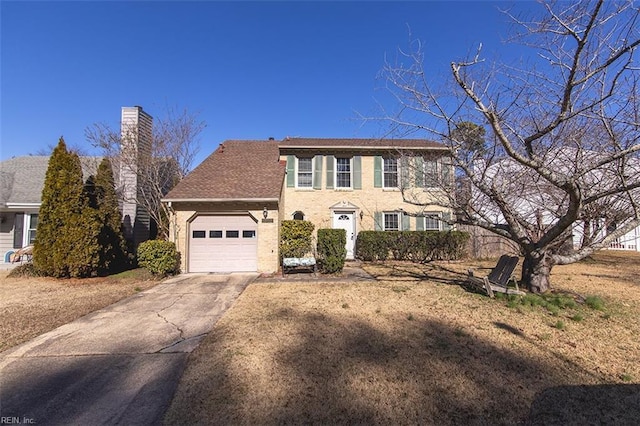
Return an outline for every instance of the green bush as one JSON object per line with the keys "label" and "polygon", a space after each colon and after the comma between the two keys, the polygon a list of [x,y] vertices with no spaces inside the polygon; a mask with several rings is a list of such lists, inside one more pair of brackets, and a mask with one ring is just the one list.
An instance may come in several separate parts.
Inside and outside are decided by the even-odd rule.
{"label": "green bush", "polygon": [[343,229],[318,229],[318,236],[317,248],[318,258],[318,262],[323,273],[336,273],[342,271],[346,257],[346,231]]}
{"label": "green bush", "polygon": [[286,220],[282,222],[281,230],[280,249],[280,254],[281,258],[297,257],[298,258],[303,257],[312,251],[312,234],[315,226],[309,221],[291,220]]}
{"label": "green bush", "polygon": [[378,260],[383,261],[387,259],[389,254],[387,238],[389,234],[385,232],[375,231],[362,231],[358,233],[356,244],[356,258],[367,261],[376,261]]}
{"label": "green bush", "polygon": [[174,243],[161,240],[150,240],[142,243],[138,246],[137,255],[138,264],[150,272],[155,275],[165,275],[180,273],[180,255],[177,251]]}
{"label": "green bush", "polygon": [[423,263],[434,260],[453,260],[460,259],[464,253],[464,248],[469,238],[469,233],[454,231],[441,232],[432,231],[363,231],[358,234],[356,245],[356,258],[367,261],[386,260],[390,253],[395,260],[408,261]]}

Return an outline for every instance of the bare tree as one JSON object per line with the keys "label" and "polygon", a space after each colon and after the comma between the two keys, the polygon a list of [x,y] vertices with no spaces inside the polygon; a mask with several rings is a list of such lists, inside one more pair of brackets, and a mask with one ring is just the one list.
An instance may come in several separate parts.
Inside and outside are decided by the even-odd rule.
{"label": "bare tree", "polygon": [[[451,79],[436,86],[430,82],[423,59],[423,46],[415,40],[408,52],[401,52],[396,63],[386,63],[383,75],[400,111],[384,114],[395,130],[441,141],[451,149],[451,161],[466,192],[442,191],[438,203],[457,212],[457,222],[481,227],[516,242],[524,257],[522,279],[531,292],[544,292],[550,288],[549,276],[554,265],[573,263],[608,245],[640,224],[640,102],[637,51],[640,44],[640,10],[634,1],[616,2],[596,1],[540,3],[539,13],[531,17],[508,15],[514,22],[513,42],[518,42],[533,54],[519,65],[488,63],[481,58],[481,45],[475,55],[467,60],[451,63]],[[405,199],[418,205],[420,200],[407,189]]]}
{"label": "bare tree", "polygon": [[118,131],[105,124],[97,123],[85,129],[85,137],[92,145],[101,149],[111,160],[116,170],[126,169],[132,171],[136,179],[137,190],[128,196],[123,187],[127,182],[119,182],[119,192],[124,202],[133,202],[142,207],[158,227],[158,237],[167,238],[169,230],[169,207],[160,200],[192,169],[194,160],[199,150],[199,137],[206,125],[197,115],[186,110],[178,111],[168,107],[163,117],[155,118],[149,140],[139,149],[132,150],[129,145],[131,135],[137,135],[140,130],[125,123]]}

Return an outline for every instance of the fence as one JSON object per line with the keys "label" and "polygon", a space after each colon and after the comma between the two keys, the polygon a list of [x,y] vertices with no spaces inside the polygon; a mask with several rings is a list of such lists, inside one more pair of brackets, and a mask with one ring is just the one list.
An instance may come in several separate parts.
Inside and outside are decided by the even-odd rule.
{"label": "fence", "polygon": [[457,230],[469,233],[470,238],[467,244],[466,251],[469,257],[474,258],[494,258],[506,254],[518,255],[519,251],[518,246],[513,242],[480,227],[467,225],[457,225]]}

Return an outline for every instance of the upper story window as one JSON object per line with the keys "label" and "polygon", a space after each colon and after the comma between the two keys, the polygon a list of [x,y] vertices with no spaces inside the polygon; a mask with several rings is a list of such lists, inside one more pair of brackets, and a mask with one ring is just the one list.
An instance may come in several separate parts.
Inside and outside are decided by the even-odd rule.
{"label": "upper story window", "polygon": [[396,212],[390,213],[384,213],[383,226],[383,231],[400,231],[400,217],[399,219],[400,214]]}
{"label": "upper story window", "polygon": [[424,160],[424,179],[425,187],[434,187],[439,186],[439,181],[438,165],[437,161],[433,160]]}
{"label": "upper story window", "polygon": [[297,158],[297,187],[302,188],[311,188],[313,185],[313,163],[312,158]]}
{"label": "upper story window", "polygon": [[424,230],[439,231],[441,230],[441,221],[439,220],[440,216],[440,213],[434,212],[433,213],[427,212],[424,217]]}
{"label": "upper story window", "polygon": [[351,158],[336,158],[336,188],[351,188],[352,184],[351,173]]}
{"label": "upper story window", "polygon": [[424,186],[428,188],[431,187],[450,187],[452,184],[451,178],[452,174],[452,166],[449,159],[441,158],[437,160],[433,159],[425,159],[423,164],[424,176]]}
{"label": "upper story window", "polygon": [[398,186],[399,178],[398,159],[396,158],[383,158],[383,186],[386,188],[397,188]]}

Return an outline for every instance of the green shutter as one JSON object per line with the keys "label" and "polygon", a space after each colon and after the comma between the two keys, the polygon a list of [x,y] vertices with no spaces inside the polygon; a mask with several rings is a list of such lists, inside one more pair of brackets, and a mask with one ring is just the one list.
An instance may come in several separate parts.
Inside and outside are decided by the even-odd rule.
{"label": "green shutter", "polygon": [[416,231],[423,231],[424,229],[424,217],[422,216],[418,216],[414,219],[416,219]]}
{"label": "green shutter", "polygon": [[362,189],[361,164],[361,156],[354,156],[353,159],[353,189],[357,190]]}
{"label": "green shutter", "polygon": [[288,155],[287,158],[286,175],[288,176],[286,177],[287,183],[287,187],[294,187],[295,185],[295,156],[291,155]]}
{"label": "green shutter", "polygon": [[450,158],[443,158],[441,164],[441,170],[443,185],[446,189],[447,188],[451,187],[451,169],[452,167]]}
{"label": "green shutter", "polygon": [[410,175],[409,171],[410,169],[409,162],[409,158],[404,156],[400,158],[400,169],[401,177],[400,175],[401,182],[400,184],[402,189],[407,188],[410,186]]}
{"label": "green shutter", "polygon": [[316,155],[314,159],[313,185],[313,189],[322,189],[322,169],[323,155]]}
{"label": "green shutter", "polygon": [[374,214],[374,229],[377,231],[382,231],[383,229],[383,216],[382,212],[376,211]]}
{"label": "green shutter", "polygon": [[409,231],[410,229],[410,216],[404,213],[401,213],[402,225],[402,231]]}
{"label": "green shutter", "polygon": [[[448,221],[450,221],[452,217],[451,213],[447,212],[444,212],[442,215],[443,220]],[[448,223],[443,221],[442,223],[443,225],[443,229],[444,231],[448,231],[452,229],[452,226]]]}
{"label": "green shutter", "polygon": [[382,186],[382,157],[380,156],[375,156],[374,159],[374,187],[377,188],[381,188]]}
{"label": "green shutter", "polygon": [[335,157],[330,155],[326,157],[326,188],[329,189],[333,189],[334,187],[334,177]]}
{"label": "green shutter", "polygon": [[420,188],[425,186],[424,183],[424,160],[422,157],[418,156],[416,157],[415,158],[415,186]]}

